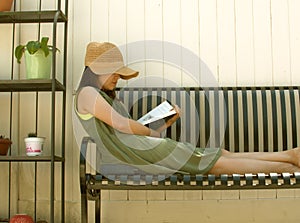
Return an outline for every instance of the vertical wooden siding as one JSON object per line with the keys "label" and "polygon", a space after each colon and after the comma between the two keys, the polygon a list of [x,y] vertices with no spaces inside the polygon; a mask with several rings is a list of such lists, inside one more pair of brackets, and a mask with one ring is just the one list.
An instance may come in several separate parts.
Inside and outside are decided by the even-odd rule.
{"label": "vertical wooden siding", "polygon": [[[78,49],[72,58],[75,62],[73,67],[76,71],[74,81],[77,82],[81,74],[86,44],[90,41],[110,41],[118,45],[129,44],[136,41],[144,41],[157,40],[163,43],[155,50],[161,61],[152,61],[140,62],[132,64],[133,68],[140,70],[140,79],[150,75],[155,75],[161,78],[160,85],[168,85],[168,80],[175,80],[177,84],[182,86],[193,85],[204,85],[206,76],[211,73],[219,85],[223,86],[246,85],[297,85],[300,81],[300,67],[296,64],[299,57],[300,39],[300,16],[296,13],[300,6],[299,0],[246,0],[242,1],[232,0],[185,0],[97,0],[83,1],[75,0],[73,10],[74,15],[73,34],[73,45]],[[179,68],[186,59],[181,49],[177,52],[181,57],[181,63],[176,66],[168,63],[165,42],[171,42],[193,53],[201,59],[202,63],[191,63],[198,72],[195,79],[191,79],[185,71]],[[150,49],[145,45],[144,53],[146,56]],[[150,84],[143,81],[141,85]]]}

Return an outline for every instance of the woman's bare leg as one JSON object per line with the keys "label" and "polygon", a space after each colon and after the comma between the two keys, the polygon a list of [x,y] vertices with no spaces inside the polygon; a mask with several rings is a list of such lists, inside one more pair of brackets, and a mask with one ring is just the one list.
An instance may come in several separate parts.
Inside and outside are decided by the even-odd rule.
{"label": "woman's bare leg", "polygon": [[295,148],[289,150],[278,152],[254,152],[236,153],[232,153],[225,150],[222,151],[222,156],[230,158],[241,158],[258,160],[267,161],[280,162],[289,163],[294,165],[300,167],[300,148]]}
{"label": "woman's bare leg", "polygon": [[251,173],[255,174],[260,173],[279,173],[290,172],[288,173],[300,172],[300,167],[299,167],[288,162],[284,162],[268,161],[258,159],[238,158],[239,157],[232,158],[228,156],[221,156],[214,166],[213,167],[208,173],[217,175],[224,174],[235,174],[233,173],[242,174]]}

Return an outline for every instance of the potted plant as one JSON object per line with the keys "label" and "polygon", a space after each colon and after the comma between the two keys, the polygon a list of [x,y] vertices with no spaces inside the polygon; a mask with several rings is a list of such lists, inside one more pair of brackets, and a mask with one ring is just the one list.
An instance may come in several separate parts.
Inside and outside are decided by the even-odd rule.
{"label": "potted plant", "polygon": [[11,144],[12,144],[12,141],[8,138],[4,137],[6,136],[0,135],[0,155],[5,155],[3,156],[7,155],[8,149],[9,149]]}
{"label": "potted plant", "polygon": [[45,79],[50,78],[51,69],[52,57],[53,46],[49,45],[48,44],[49,38],[47,37],[42,37],[40,41],[28,41],[26,45],[18,45],[15,49],[15,56],[17,60],[18,63],[21,63],[21,59],[23,55],[25,53],[26,77],[29,79],[38,79],[40,78]]}
{"label": "potted plant", "polygon": [[32,217],[26,214],[18,214],[14,215],[10,220],[9,223],[34,223],[34,221]]}
{"label": "potted plant", "polygon": [[12,7],[13,0],[1,0],[0,3],[0,11],[10,11]]}
{"label": "potted plant", "polygon": [[43,151],[43,147],[45,139],[45,137],[38,137],[36,133],[29,133],[27,137],[24,139],[26,148],[26,154],[29,156],[36,156],[41,155]]}

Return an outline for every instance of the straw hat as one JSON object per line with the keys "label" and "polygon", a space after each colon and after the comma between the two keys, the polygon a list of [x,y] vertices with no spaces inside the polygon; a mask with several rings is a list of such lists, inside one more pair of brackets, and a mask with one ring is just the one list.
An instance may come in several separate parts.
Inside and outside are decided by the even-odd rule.
{"label": "straw hat", "polygon": [[89,66],[92,71],[97,74],[111,74],[115,73],[120,74],[122,79],[129,79],[137,76],[138,72],[131,69],[125,66],[123,61],[123,57],[120,51],[114,44],[107,42],[100,43],[92,42],[87,45],[85,60],[85,66]]}

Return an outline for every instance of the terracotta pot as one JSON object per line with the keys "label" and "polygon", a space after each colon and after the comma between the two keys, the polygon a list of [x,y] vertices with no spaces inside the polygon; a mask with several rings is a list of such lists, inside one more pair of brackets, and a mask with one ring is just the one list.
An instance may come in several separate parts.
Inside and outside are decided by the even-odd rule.
{"label": "terracotta pot", "polygon": [[17,214],[11,218],[9,222],[12,223],[34,223],[34,222],[31,216],[24,214]]}
{"label": "terracotta pot", "polygon": [[0,139],[0,155],[5,155],[3,156],[7,155],[8,150],[10,146],[12,143],[9,139]]}
{"label": "terracotta pot", "polygon": [[10,11],[12,7],[12,4],[14,0],[0,0],[0,11]]}

